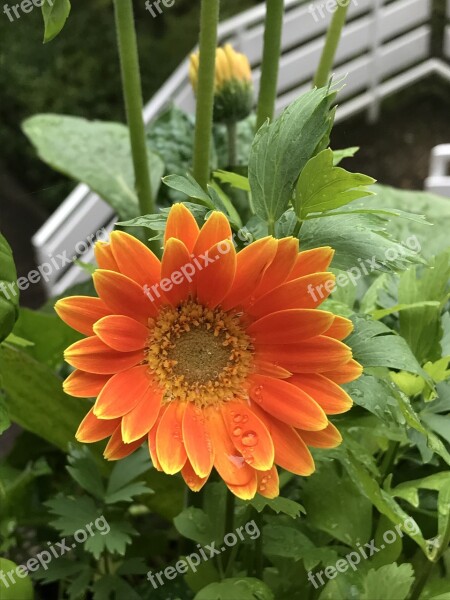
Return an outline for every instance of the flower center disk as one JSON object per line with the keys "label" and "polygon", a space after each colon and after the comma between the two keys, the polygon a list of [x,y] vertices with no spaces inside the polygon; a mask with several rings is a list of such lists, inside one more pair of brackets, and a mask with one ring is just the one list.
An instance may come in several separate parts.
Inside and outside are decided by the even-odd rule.
{"label": "flower center disk", "polygon": [[201,407],[212,405],[232,399],[238,396],[242,398],[245,389],[244,383],[253,366],[253,348],[251,339],[244,331],[237,316],[218,309],[211,309],[188,300],[177,308],[164,307],[154,322],[147,355],[148,364],[165,391],[166,403],[174,400],[191,401]]}

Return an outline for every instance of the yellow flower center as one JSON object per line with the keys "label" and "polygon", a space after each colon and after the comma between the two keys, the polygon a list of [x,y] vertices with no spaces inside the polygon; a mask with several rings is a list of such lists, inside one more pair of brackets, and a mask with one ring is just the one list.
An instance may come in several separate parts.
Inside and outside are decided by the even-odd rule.
{"label": "yellow flower center", "polygon": [[165,400],[169,402],[174,400],[191,401],[201,407],[243,396],[245,389],[243,385],[253,366],[253,348],[251,339],[243,329],[238,316],[218,309],[212,309],[189,301],[176,308],[164,307],[154,321],[147,354],[148,365],[165,391]]}

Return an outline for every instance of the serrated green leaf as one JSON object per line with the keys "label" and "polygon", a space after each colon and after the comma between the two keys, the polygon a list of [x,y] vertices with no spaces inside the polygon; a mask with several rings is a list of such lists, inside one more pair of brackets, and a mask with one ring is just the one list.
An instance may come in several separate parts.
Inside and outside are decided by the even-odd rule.
{"label": "serrated green leaf", "polygon": [[294,209],[299,219],[304,220],[309,213],[320,213],[344,206],[363,197],[375,194],[366,188],[375,182],[373,178],[357,173],[351,173],[339,167],[333,166],[333,151],[327,148],[309,160],[303,169],[298,180],[294,205]]}
{"label": "serrated green leaf", "polygon": [[92,498],[85,496],[75,498],[65,496],[61,494],[44,503],[49,507],[51,513],[58,517],[50,523],[64,536],[70,536],[79,530],[84,530],[86,525],[96,520],[100,516],[98,508]]}
{"label": "serrated green leaf", "polygon": [[111,600],[111,598],[118,600],[125,598],[128,600],[142,600],[142,598],[127,581],[115,575],[105,575],[93,583],[93,588],[94,596],[94,600]]}
{"label": "serrated green leaf", "polygon": [[241,175],[235,173],[222,170],[218,170],[213,173],[214,177],[216,177],[222,183],[228,184],[237,189],[244,190],[242,191],[250,192],[250,186],[248,178]]}
{"label": "serrated green leaf", "polygon": [[110,530],[104,534],[97,532],[92,536],[87,539],[84,546],[85,550],[89,552],[98,560],[105,551],[111,554],[125,555],[126,547],[132,543],[132,537],[138,533],[127,521],[109,521],[108,523]]}
{"label": "serrated green leaf", "polygon": [[105,501],[109,504],[122,501],[132,501],[135,495],[145,494],[153,492],[142,482],[136,482],[135,479],[151,469],[151,464],[149,463],[148,450],[145,448],[141,448],[124,459],[116,463],[112,471],[109,479],[105,497]]}
{"label": "serrated green leaf", "polygon": [[72,446],[68,458],[69,466],[65,467],[73,479],[86,491],[98,499],[102,500],[105,492],[102,476],[93,455],[86,446]]}
{"label": "serrated green leaf", "polygon": [[269,508],[277,514],[284,514],[289,516],[294,519],[300,516],[301,513],[305,513],[304,507],[300,504],[288,498],[285,498],[280,496],[274,499],[267,499],[257,494],[252,500],[244,502],[245,505],[249,505],[256,509],[260,514],[265,508]]}
{"label": "serrated green leaf", "polygon": [[71,10],[71,4],[69,0],[44,0],[44,4],[42,6],[42,12],[45,26],[44,37],[44,43],[50,42],[52,40],[58,35],[63,28]]}
{"label": "serrated green leaf", "polygon": [[202,510],[198,508],[190,507],[181,512],[178,516],[174,518],[174,524],[178,532],[185,537],[201,544],[209,544],[215,539],[215,529],[208,515]]}
{"label": "serrated green leaf", "polygon": [[350,147],[345,149],[333,150],[333,163],[336,167],[343,159],[347,158],[351,158],[359,151],[359,147]]}
{"label": "serrated green leaf", "polygon": [[[40,158],[54,169],[76,180],[86,184],[103,198],[117,213],[121,219],[131,219],[139,215],[138,200],[134,185],[134,173],[128,127],[122,124],[113,122],[91,121],[77,117],[49,114],[40,114],[27,119],[23,124],[23,130],[35,147]],[[148,157],[153,193],[157,194],[164,169],[164,165],[158,156],[149,151]]]}
{"label": "serrated green leaf", "polygon": [[253,142],[249,159],[249,180],[254,208],[258,216],[267,221],[273,223],[283,214],[292,198],[297,180],[302,170],[315,151],[319,143],[329,128],[330,120],[330,105],[335,93],[328,88],[310,90],[288,107],[277,120],[270,124],[266,123],[258,131]]}
{"label": "serrated green leaf", "polygon": [[375,598],[383,598],[383,600],[405,600],[408,596],[410,590],[414,581],[414,571],[411,564],[404,564],[398,565],[395,563],[383,566],[378,569],[371,569],[364,578],[363,585],[363,590],[359,600],[372,600]]}

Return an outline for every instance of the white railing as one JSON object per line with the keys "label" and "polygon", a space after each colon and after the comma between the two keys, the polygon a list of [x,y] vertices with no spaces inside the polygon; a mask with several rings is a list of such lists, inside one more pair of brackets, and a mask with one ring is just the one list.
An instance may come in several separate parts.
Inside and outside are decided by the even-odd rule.
{"label": "white railing", "polygon": [[[395,0],[385,5],[383,0],[352,0],[334,64],[336,79],[346,75],[346,82],[338,97],[337,122],[366,109],[371,120],[377,119],[381,99],[435,72],[450,81],[450,66],[439,59],[430,57],[432,0]],[[310,4],[301,4],[296,0],[286,0],[278,92],[276,108],[278,112],[309,88],[323,46],[324,36],[332,16],[326,9],[326,0],[317,0]],[[75,244],[105,225],[111,226],[114,215],[111,209],[84,185],[79,185],[35,235],[33,241],[39,263],[46,262],[49,254],[65,251],[72,257]],[[252,68],[256,93],[259,87],[265,5],[262,4],[223,23],[219,31],[219,43],[231,42],[249,57]],[[188,79],[188,59],[186,59],[145,107],[144,118],[148,124],[172,103],[189,113],[194,111],[195,101]],[[55,272],[48,284],[49,291],[56,295],[86,276],[75,265],[62,275]],[[446,28],[443,54],[450,58],[450,22]],[[88,261],[93,257],[89,254],[81,259]],[[450,17],[450,0],[447,0],[449,21]]]}

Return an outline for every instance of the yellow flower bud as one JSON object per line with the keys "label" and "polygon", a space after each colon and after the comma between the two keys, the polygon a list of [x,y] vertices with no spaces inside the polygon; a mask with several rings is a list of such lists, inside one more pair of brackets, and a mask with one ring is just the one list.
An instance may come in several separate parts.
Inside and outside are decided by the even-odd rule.
{"label": "yellow flower bud", "polygon": [[[230,44],[226,44],[224,47],[216,49],[215,76],[214,122],[219,123],[235,123],[247,117],[251,112],[253,105],[253,89],[251,68],[247,57],[240,53],[236,52]],[[194,92],[197,93],[198,85],[199,56],[198,52],[190,56],[189,76]]]}

